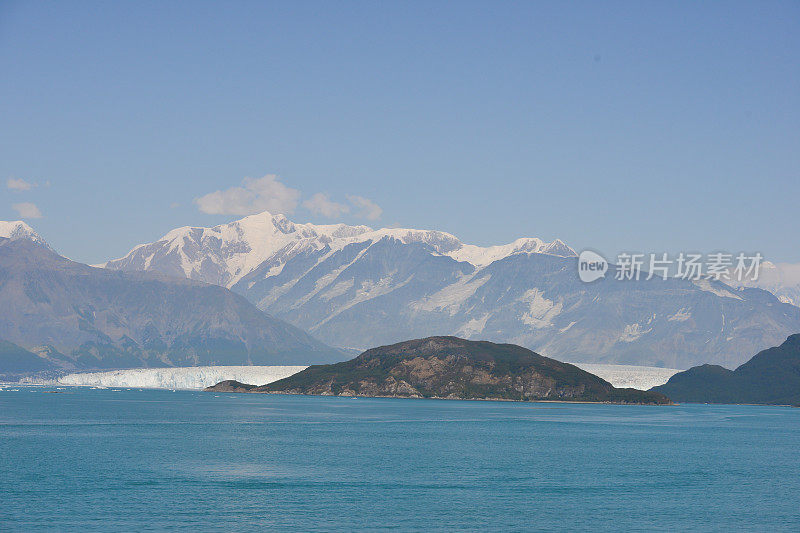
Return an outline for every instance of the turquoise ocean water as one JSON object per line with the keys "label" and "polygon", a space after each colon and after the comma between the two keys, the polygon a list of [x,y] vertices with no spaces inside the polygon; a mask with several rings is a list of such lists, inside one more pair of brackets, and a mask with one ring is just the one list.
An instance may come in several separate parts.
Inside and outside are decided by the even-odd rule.
{"label": "turquoise ocean water", "polygon": [[61,389],[58,394],[45,393],[42,387],[0,391],[0,530],[145,530],[190,529],[235,531],[260,529],[327,530],[617,530],[800,531],[800,409],[777,407],[686,405],[671,407],[337,398],[126,390]]}

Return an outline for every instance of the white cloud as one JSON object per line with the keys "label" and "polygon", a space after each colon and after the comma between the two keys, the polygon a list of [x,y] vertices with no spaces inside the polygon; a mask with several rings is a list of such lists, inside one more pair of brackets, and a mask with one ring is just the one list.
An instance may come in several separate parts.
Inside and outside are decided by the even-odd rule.
{"label": "white cloud", "polygon": [[375,220],[382,216],[383,209],[371,200],[357,195],[347,195],[347,199],[353,206],[359,210],[358,215],[371,220]]}
{"label": "white cloud", "polygon": [[350,208],[346,205],[331,201],[327,195],[323,193],[316,193],[309,199],[304,202],[303,206],[313,213],[330,218],[338,217],[349,212]]}
{"label": "white cloud", "polygon": [[21,218],[26,219],[35,219],[42,218],[42,214],[38,207],[33,203],[27,202],[22,203],[17,203],[12,206],[18,213]]}
{"label": "white cloud", "polygon": [[[200,211],[209,214],[248,215],[265,211],[275,214],[291,215],[300,203],[301,194],[299,190],[288,187],[279,181],[276,175],[271,174],[257,179],[245,178],[241,185],[209,193],[194,200]],[[336,218],[353,211],[356,216],[372,220],[379,219],[383,212],[382,208],[370,199],[356,195],[346,195],[349,205],[333,201],[324,193],[316,193],[302,203],[312,213],[331,218]]]}
{"label": "white cloud", "polygon": [[275,175],[267,175],[259,179],[245,178],[240,186],[235,187],[210,193],[194,200],[201,212],[209,214],[219,214],[248,215],[264,211],[268,211],[274,214],[290,214],[294,212],[300,197],[300,191],[286,186],[279,181]]}
{"label": "white cloud", "polygon": [[11,190],[18,191],[25,191],[29,190],[35,186],[35,184],[29,183],[22,179],[8,178],[6,184],[7,188]]}

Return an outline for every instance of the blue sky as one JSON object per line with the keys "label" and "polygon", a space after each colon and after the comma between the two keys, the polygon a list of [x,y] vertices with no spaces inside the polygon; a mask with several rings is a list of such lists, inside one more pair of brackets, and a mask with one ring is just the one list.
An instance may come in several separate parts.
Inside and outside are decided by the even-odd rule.
{"label": "blue sky", "polygon": [[176,226],[214,224],[238,218],[235,212],[266,205],[282,207],[296,221],[360,223],[442,229],[474,244],[500,244],[525,235],[561,239],[576,248],[591,247],[610,255],[619,251],[759,251],[775,261],[800,261],[797,230],[800,186],[800,2],[419,2],[287,2],[281,3],[215,2],[9,2],[0,3],[0,220],[17,220],[19,211],[61,253],[81,261],[96,262],[125,254],[135,244],[154,240]]}

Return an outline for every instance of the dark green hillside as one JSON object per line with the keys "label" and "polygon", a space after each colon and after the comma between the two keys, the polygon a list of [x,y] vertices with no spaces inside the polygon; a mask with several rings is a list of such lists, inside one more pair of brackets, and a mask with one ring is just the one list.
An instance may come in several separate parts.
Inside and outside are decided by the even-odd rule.
{"label": "dark green hillside", "polygon": [[674,375],[666,384],[651,389],[667,395],[676,401],[703,403],[739,403],[762,404],[800,405],[800,333],[789,337],[782,345],[764,350],[733,371],[714,365],[702,365]]}
{"label": "dark green hillside", "polygon": [[252,389],[247,392],[275,392],[297,394],[465,399],[535,400],[668,404],[670,400],[660,394],[627,389],[617,389],[605,381],[572,365],[553,360],[516,345],[466,340],[454,337],[432,337],[371,349],[349,361],[330,365],[317,365],[282,380]]}

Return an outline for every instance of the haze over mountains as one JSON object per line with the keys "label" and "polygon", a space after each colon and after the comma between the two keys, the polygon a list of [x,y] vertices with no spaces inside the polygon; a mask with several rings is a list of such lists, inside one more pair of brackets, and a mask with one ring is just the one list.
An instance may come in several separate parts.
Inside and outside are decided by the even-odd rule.
{"label": "haze over mountains", "polygon": [[774,294],[783,302],[792,304],[796,306],[800,306],[800,264],[784,263],[774,263],[767,261],[763,263],[758,280],[746,280],[739,285],[745,286],[762,288],[769,291]]}
{"label": "haze over mountains", "polygon": [[467,338],[515,343],[560,360],[686,368],[697,364],[712,363],[734,368],[765,347],[771,346],[800,330],[800,308],[781,302],[772,293],[756,288],[734,289],[720,282],[679,280],[617,281],[611,276],[586,285],[577,278],[575,252],[560,240],[547,243],[535,238],[519,239],[507,245],[488,247],[468,246],[446,232],[409,229],[372,229],[365,226],[296,224],[281,216],[265,212],[211,228],[177,228],[157,241],[134,248],[126,257],[108,262],[107,268],[128,271],[152,271],[226,286],[248,298],[261,309],[307,331],[330,345],[359,349],[434,335],[456,335]]}
{"label": "haze over mountains", "polygon": [[[39,236],[25,225],[7,223],[0,226],[1,232],[14,238],[0,237],[0,340],[6,341],[5,351],[14,354],[15,368],[0,368],[0,372],[26,371],[44,361],[44,368],[79,369],[210,365],[291,364],[342,360],[344,356],[295,327],[274,318],[259,310],[244,298],[224,288],[182,278],[169,277],[155,272],[123,272],[92,267],[71,261],[54,253]],[[29,359],[33,351],[41,361]],[[4,358],[2,362],[10,364],[11,358]],[[23,347],[28,355],[14,346]]]}

